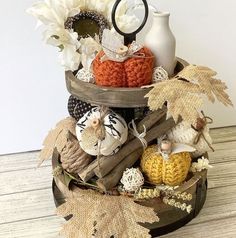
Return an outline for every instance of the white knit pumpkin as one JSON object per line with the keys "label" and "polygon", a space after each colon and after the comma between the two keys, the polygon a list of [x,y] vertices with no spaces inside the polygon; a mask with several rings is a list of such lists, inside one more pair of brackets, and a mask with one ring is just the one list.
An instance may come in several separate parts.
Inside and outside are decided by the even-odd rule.
{"label": "white knit pumpkin", "polygon": [[101,107],[94,107],[81,118],[77,123],[76,128],[76,132],[77,138],[80,143],[81,148],[87,153],[91,155],[95,156],[99,154],[106,156],[116,153],[122,145],[126,142],[128,134],[128,128],[126,123],[124,119],[119,115],[110,110],[106,114],[102,122],[105,130],[105,138],[100,141],[100,145],[96,142],[89,146],[87,146],[90,139],[91,138],[87,138],[88,141],[84,141],[83,133],[86,128],[91,127],[92,121],[101,118]]}
{"label": "white knit pumpkin", "polygon": [[[174,142],[179,143],[187,144],[194,147],[196,150],[196,151],[192,153],[192,156],[196,158],[200,156],[210,149],[203,137],[201,135],[200,139],[197,144],[194,144],[194,141],[198,133],[197,131],[193,129],[189,123],[183,121],[183,122],[180,123],[175,127],[168,132],[167,135],[170,140]],[[204,136],[211,146],[212,143],[212,140],[209,134],[209,129],[207,125],[206,125],[203,131]]]}

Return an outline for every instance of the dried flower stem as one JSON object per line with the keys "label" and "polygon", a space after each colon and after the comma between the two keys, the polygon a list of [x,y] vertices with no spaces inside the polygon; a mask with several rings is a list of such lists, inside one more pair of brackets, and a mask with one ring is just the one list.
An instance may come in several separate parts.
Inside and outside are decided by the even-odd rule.
{"label": "dried flower stem", "polygon": [[155,189],[139,189],[137,193],[134,194],[134,198],[137,199],[147,199],[160,197],[160,190],[157,188],[153,188]]}
{"label": "dried flower stem", "polygon": [[57,166],[57,167],[53,169],[52,174],[54,177],[57,177],[62,174],[63,170],[61,166]]}
{"label": "dried flower stem", "polygon": [[187,205],[186,203],[176,202],[176,200],[172,198],[170,198],[166,196],[166,197],[163,198],[163,202],[168,205],[181,209],[183,211],[187,210],[185,211],[188,213],[190,213],[192,210],[192,205]]}

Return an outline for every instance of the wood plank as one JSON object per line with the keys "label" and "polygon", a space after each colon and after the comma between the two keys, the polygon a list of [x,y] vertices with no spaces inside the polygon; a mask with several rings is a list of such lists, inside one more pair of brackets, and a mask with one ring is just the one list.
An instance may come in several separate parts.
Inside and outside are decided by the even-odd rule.
{"label": "wood plank", "polygon": [[231,141],[233,142],[227,142],[214,144],[213,146],[215,150],[215,152],[209,152],[209,157],[211,164],[219,163],[224,162],[232,161],[236,161],[236,141]]}
{"label": "wood plank", "polygon": [[[58,232],[64,220],[55,216],[55,207],[51,190],[51,160],[47,161],[41,169],[34,169],[37,165],[39,152],[21,153],[20,154],[0,156],[0,181],[8,181],[0,184],[0,237],[19,238],[19,237],[30,238],[34,237],[41,238],[59,238]],[[228,128],[219,128],[211,130],[211,132],[214,142],[215,153],[210,152],[209,155],[211,163],[214,167],[208,171],[208,175],[209,189],[206,203],[198,216],[186,226],[174,232],[162,237],[177,238],[191,237],[196,238],[202,237],[219,238],[223,237],[230,238],[236,237],[236,179],[234,175],[234,170],[236,167],[236,127],[230,127]]]}
{"label": "wood plank", "polygon": [[[16,154],[5,155],[1,155],[0,158],[0,173],[8,171],[22,170],[30,168],[36,168],[39,160],[38,161],[39,151],[35,151],[37,152],[28,152]],[[48,160],[43,163],[43,166],[51,166],[51,160]]]}
{"label": "wood plank", "polygon": [[47,189],[20,193],[0,196],[0,224],[18,221],[27,219],[41,218],[39,217],[51,216],[55,214],[55,207],[51,188]]}
{"label": "wood plank", "polygon": [[52,168],[48,166],[49,167],[36,168],[32,169],[22,170],[8,172],[0,173],[0,196],[6,194],[16,193],[46,188],[50,188],[52,183]]}
{"label": "wood plank", "polygon": [[212,168],[208,170],[208,188],[215,188],[225,186],[235,185],[236,184],[236,180],[235,171],[233,168],[236,168],[236,161],[231,161],[233,162],[229,162],[214,164]]}
{"label": "wood plank", "polygon": [[229,217],[217,220],[216,220],[209,222],[192,225],[188,225],[183,227],[176,231],[166,235],[160,237],[165,238],[182,238],[186,237],[195,238],[207,238],[205,237],[214,238],[232,238],[236,237],[236,217]]}
{"label": "wood plank", "polygon": [[52,216],[50,217],[46,217],[37,219],[27,220],[16,222],[4,224],[0,225],[0,237],[13,238],[23,238],[21,237],[28,238],[57,238],[62,237],[58,234],[61,227],[61,225],[66,221],[62,218],[60,218],[56,216]]}
{"label": "wood plank", "polygon": [[190,224],[194,224],[206,222],[206,223],[213,220],[221,219],[226,218],[230,216],[235,216],[236,218],[236,186],[226,186],[228,187],[223,187],[211,189],[208,190],[207,198],[204,206],[199,215],[193,220],[192,220]]}
{"label": "wood plank", "polygon": [[210,130],[210,134],[213,140],[213,143],[219,143],[223,142],[236,141],[236,126],[232,126],[232,127],[219,128],[215,128]]}

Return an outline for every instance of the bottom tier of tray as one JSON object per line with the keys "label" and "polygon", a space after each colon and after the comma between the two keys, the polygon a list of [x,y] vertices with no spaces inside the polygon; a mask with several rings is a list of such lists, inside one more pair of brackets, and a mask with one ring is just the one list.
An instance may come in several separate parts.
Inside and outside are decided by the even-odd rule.
{"label": "bottom tier of tray", "polygon": [[[153,207],[155,211],[160,219],[159,223],[147,224],[142,224],[150,230],[150,234],[155,237],[169,233],[183,226],[197,216],[199,212],[203,206],[206,199],[207,187],[207,174],[206,170],[195,174],[190,178],[184,184],[179,187],[179,191],[191,193],[193,198],[191,201],[192,208],[193,208],[190,214],[186,213],[186,212],[176,208],[170,206],[165,204],[159,199],[150,199],[139,203],[145,206]],[[52,188],[55,204],[57,207],[65,202],[65,197],[63,193],[63,185],[58,179],[57,181],[53,180]],[[70,219],[70,217],[66,217],[65,219]]]}

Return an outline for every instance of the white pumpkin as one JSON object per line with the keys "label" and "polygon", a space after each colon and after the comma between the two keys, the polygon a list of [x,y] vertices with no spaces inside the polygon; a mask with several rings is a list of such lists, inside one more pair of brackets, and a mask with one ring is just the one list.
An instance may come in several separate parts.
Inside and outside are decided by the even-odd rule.
{"label": "white pumpkin", "polygon": [[101,119],[101,107],[94,107],[88,112],[77,122],[76,129],[76,135],[82,149],[87,153],[91,155],[95,156],[99,154],[106,156],[116,153],[122,145],[126,142],[128,135],[128,129],[127,125],[125,121],[121,116],[110,110],[106,114],[103,119],[102,124],[105,130],[105,134],[104,138],[100,141],[91,143],[90,138],[84,139],[83,134],[86,128],[92,127],[93,122]]}
{"label": "white pumpkin", "polygon": [[[191,154],[194,157],[198,157],[205,153],[205,152],[210,150],[210,149],[207,143],[201,135],[200,139],[197,144],[194,144],[194,141],[198,133],[197,131],[193,129],[189,123],[182,121],[184,122],[179,123],[177,126],[172,129],[167,133],[168,139],[174,142],[179,143],[187,144],[194,147],[197,150]],[[209,129],[207,125],[206,125],[203,131],[204,136],[207,141],[208,141],[210,145],[212,144],[212,140],[209,134]]]}

